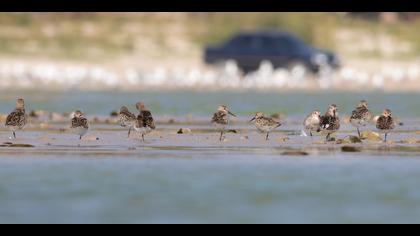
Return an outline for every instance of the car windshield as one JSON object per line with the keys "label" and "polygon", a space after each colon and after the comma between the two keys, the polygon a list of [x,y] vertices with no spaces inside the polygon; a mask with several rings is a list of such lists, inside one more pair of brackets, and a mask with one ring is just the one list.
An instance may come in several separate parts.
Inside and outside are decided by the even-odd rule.
{"label": "car windshield", "polygon": [[292,35],[288,36],[289,40],[295,44],[297,46],[304,46],[306,45],[301,39],[294,36],[290,36]]}
{"label": "car windshield", "polygon": [[240,35],[231,39],[226,45],[226,46],[239,48],[250,47],[257,46],[255,45],[259,42],[255,40],[255,37],[247,35]]}
{"label": "car windshield", "polygon": [[228,47],[241,48],[253,48],[257,49],[258,48],[272,50],[279,50],[284,51],[301,48],[301,47],[307,45],[303,41],[291,35],[239,35],[234,37],[224,45]]}

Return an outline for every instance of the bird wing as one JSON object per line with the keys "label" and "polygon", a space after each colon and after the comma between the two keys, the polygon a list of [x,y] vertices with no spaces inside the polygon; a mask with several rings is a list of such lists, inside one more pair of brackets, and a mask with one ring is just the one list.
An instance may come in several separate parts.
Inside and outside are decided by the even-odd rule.
{"label": "bird wing", "polygon": [[363,107],[364,108],[358,108],[352,112],[351,120],[352,119],[363,119],[368,118],[369,114],[369,110]]}
{"label": "bird wing", "polygon": [[377,128],[381,130],[387,130],[394,129],[395,127],[395,122],[393,118],[391,117],[380,116],[377,122]]}
{"label": "bird wing", "polygon": [[216,114],[215,112],[212,118],[212,123],[227,124],[227,122],[224,118],[225,115],[224,114],[220,112],[216,112]]}
{"label": "bird wing", "polygon": [[19,110],[15,110],[7,116],[6,121],[6,126],[17,126],[21,125],[24,121],[25,118],[26,120],[25,113],[23,111]]}
{"label": "bird wing", "polygon": [[143,123],[144,127],[150,127],[151,129],[155,129],[155,125],[153,117],[150,111],[142,111]]}
{"label": "bird wing", "polygon": [[87,129],[89,128],[88,121],[86,118],[80,118],[74,117],[73,119],[72,117],[71,124],[71,128],[73,128],[82,127]]}
{"label": "bird wing", "polygon": [[377,121],[377,128],[383,130],[383,129],[387,129],[386,126],[386,117],[384,116],[380,116]]}
{"label": "bird wing", "polygon": [[82,127],[86,129],[88,129],[89,128],[88,121],[86,118],[82,118],[80,119],[81,123],[80,121]]}
{"label": "bird wing", "polygon": [[277,121],[272,118],[268,117],[264,117],[263,120],[264,118],[264,123],[270,126],[272,126],[276,125],[277,127],[281,126],[281,123]]}
{"label": "bird wing", "polygon": [[119,115],[127,117],[131,119],[135,119],[136,117],[134,114],[128,111],[124,111],[119,113],[121,114]]}
{"label": "bird wing", "polygon": [[143,115],[140,113],[137,117],[137,127],[141,128],[144,127],[145,127],[144,122]]}
{"label": "bird wing", "polygon": [[79,123],[77,118],[75,117],[71,119],[71,128],[74,128],[78,127],[78,123]]}
{"label": "bird wing", "polygon": [[330,123],[331,117],[329,116],[322,116],[321,119],[321,126],[323,129],[327,129],[329,126],[331,122]]}
{"label": "bird wing", "polygon": [[136,116],[132,113],[128,111],[124,111],[119,113],[119,119],[121,126],[125,126],[124,127],[127,125],[126,122],[130,122],[136,119]]}
{"label": "bird wing", "polygon": [[321,117],[321,125],[322,129],[329,130],[336,130],[340,128],[340,121],[339,117],[326,116],[322,116],[324,117]]}
{"label": "bird wing", "polygon": [[362,117],[362,113],[360,109],[359,108],[355,110],[352,112],[351,120],[352,119],[361,119]]}
{"label": "bird wing", "polygon": [[218,113],[214,113],[213,117],[212,118],[212,123],[213,123],[217,122],[219,115],[218,117]]}

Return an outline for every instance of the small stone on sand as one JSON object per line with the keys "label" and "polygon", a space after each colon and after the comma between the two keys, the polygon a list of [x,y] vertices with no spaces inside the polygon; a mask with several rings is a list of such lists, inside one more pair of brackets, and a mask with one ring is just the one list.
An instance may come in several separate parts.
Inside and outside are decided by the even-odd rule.
{"label": "small stone on sand", "polygon": [[182,128],[176,132],[178,133],[176,134],[191,134],[192,133],[191,129],[187,128]]}
{"label": "small stone on sand", "polygon": [[19,147],[30,148],[35,147],[35,146],[28,144],[12,144],[8,146],[11,147]]}
{"label": "small stone on sand", "polygon": [[277,139],[279,142],[285,142],[290,140],[290,138],[288,137],[281,137]]}
{"label": "small stone on sand", "polygon": [[302,151],[286,151],[282,153],[282,155],[289,156],[305,156],[310,155],[306,152]]}
{"label": "small stone on sand", "polygon": [[355,147],[351,146],[344,146],[341,148],[342,152],[360,152],[361,150]]}
{"label": "small stone on sand", "polygon": [[361,137],[362,135],[362,140],[377,141],[383,141],[383,140],[380,135],[381,134],[375,133],[377,132],[368,131],[364,131],[363,133],[362,131]]}
{"label": "small stone on sand", "polygon": [[337,140],[337,144],[347,144],[362,143],[362,141],[359,137],[355,136],[348,136],[343,139],[341,139]]}
{"label": "small stone on sand", "polygon": [[401,141],[401,143],[410,144],[416,144],[420,143],[420,140],[416,139],[418,138],[411,137],[413,138],[408,138],[406,139]]}

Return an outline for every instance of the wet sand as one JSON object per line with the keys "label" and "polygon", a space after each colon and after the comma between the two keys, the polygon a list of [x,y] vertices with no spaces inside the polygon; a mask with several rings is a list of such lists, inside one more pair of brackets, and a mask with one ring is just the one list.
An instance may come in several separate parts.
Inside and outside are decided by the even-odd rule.
{"label": "wet sand", "polygon": [[[355,129],[350,124],[344,124],[339,132],[335,135],[336,141],[326,142],[322,133],[311,138],[302,136],[299,120],[287,120],[284,125],[270,135],[270,140],[265,141],[265,135],[258,132],[252,124],[246,122],[246,116],[237,120],[229,127],[230,131],[225,136],[224,141],[220,142],[218,138],[220,134],[203,118],[199,118],[192,122],[168,122],[162,119],[157,121],[158,125],[157,130],[147,135],[144,143],[136,132],[132,131],[130,138],[127,137],[127,130],[116,124],[115,118],[97,118],[97,122],[92,122],[89,133],[81,140],[68,130],[68,124],[64,122],[34,122],[23,131],[18,132],[16,140],[10,138],[11,133],[3,130],[0,135],[3,145],[0,145],[0,154],[7,155],[63,155],[61,154],[88,156],[96,155],[121,156],[137,156],[146,152],[151,153],[160,151],[171,152],[179,151],[197,153],[227,153],[261,155],[259,154],[301,156],[344,155],[349,152],[356,153],[361,156],[367,155],[371,156],[394,155],[410,155],[417,156],[420,152],[420,143],[419,139],[420,133],[416,129],[416,121],[412,120],[402,126],[398,126],[389,136],[389,140],[386,144],[381,140],[365,140],[361,143],[343,143],[342,140],[351,135],[356,135]],[[183,128],[190,129],[192,133],[178,134],[178,131]],[[364,130],[376,131],[373,124]]]}

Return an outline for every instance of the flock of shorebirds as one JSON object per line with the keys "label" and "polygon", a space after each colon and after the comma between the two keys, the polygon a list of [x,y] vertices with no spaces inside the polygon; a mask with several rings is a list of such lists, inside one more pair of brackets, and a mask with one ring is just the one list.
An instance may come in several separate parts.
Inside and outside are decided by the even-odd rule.
{"label": "flock of shorebirds", "polygon": [[[396,124],[392,116],[391,110],[385,109],[381,116],[375,117],[368,108],[368,101],[362,100],[353,112],[350,118],[350,122],[357,130],[359,138],[363,138],[361,136],[360,128],[367,126],[370,122],[375,122],[378,130],[386,135],[384,141],[387,142],[387,135],[395,128]],[[326,140],[330,141],[331,135],[337,132],[340,128],[340,119],[338,113],[338,109],[337,105],[333,104],[328,109],[325,115],[321,115],[321,112],[317,110],[313,111],[309,116],[307,116],[303,123],[304,130],[309,133],[312,138],[314,132],[326,134]],[[258,131],[266,134],[266,140],[268,140],[270,132],[281,126],[281,122],[277,121],[271,117],[267,117],[261,112],[257,112],[255,116],[249,122],[255,122],[255,125]],[[219,106],[218,111],[213,115],[212,122],[221,133],[220,138],[222,142],[225,129],[229,122],[228,115],[236,116],[225,106]]]}
{"label": "flock of shorebirds", "polygon": [[[376,122],[376,128],[385,135],[384,141],[387,142],[387,136],[395,127],[395,121],[392,116],[391,110],[385,109],[380,116],[374,117],[368,108],[368,103],[364,100],[357,105],[350,118],[350,123],[357,128],[358,135],[361,138],[360,128],[365,126],[372,122]],[[326,134],[326,140],[330,141],[331,135],[337,132],[340,128],[340,121],[337,105],[333,104],[328,109],[324,116],[317,110],[313,111],[303,122],[303,126],[312,138],[314,132],[319,133]],[[123,127],[128,128],[128,138],[133,129],[137,132],[141,134],[143,142],[145,135],[156,129],[155,123],[151,112],[147,110],[144,104],[140,102],[135,105],[139,113],[137,116],[129,110],[126,106],[122,106],[118,114],[119,123]],[[16,140],[16,131],[21,130],[27,125],[27,116],[25,112],[25,104],[24,99],[18,98],[16,102],[16,108],[7,116],[5,125],[13,132],[13,136]],[[220,141],[224,140],[224,135],[229,124],[229,115],[237,117],[224,105],[220,105],[213,116],[211,122],[220,133]],[[281,126],[281,123],[273,118],[264,116],[263,112],[257,112],[250,122],[254,122],[256,127],[259,132],[266,134],[265,139],[268,140],[270,132]],[[89,131],[89,123],[82,112],[78,110],[73,113],[70,129],[73,133],[77,134],[80,140]]]}

